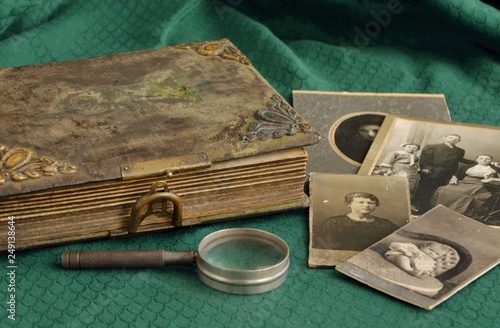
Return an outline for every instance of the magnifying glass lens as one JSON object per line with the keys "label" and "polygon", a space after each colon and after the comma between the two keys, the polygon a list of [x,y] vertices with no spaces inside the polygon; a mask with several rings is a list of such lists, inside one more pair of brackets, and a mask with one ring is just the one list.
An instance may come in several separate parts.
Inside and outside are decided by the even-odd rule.
{"label": "magnifying glass lens", "polygon": [[202,254],[206,261],[213,265],[228,269],[241,270],[255,270],[275,265],[281,262],[285,257],[283,250],[275,245],[270,243],[265,240],[251,237],[240,237],[236,238],[227,238],[223,241],[221,241]]}
{"label": "magnifying glass lens", "polygon": [[197,265],[197,275],[206,285],[225,292],[237,294],[256,294],[269,291],[281,285],[286,278],[289,265],[289,249],[287,244],[280,238],[270,233],[255,229],[236,228],[217,231],[211,234],[201,241],[198,248]]}

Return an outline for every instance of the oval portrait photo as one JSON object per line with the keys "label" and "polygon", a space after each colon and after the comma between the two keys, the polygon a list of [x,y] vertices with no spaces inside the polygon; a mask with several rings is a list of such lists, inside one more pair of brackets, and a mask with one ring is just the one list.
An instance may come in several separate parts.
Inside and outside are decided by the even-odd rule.
{"label": "oval portrait photo", "polygon": [[382,113],[362,112],[351,114],[342,117],[334,123],[330,129],[328,137],[330,144],[334,150],[336,152],[345,159],[359,166],[363,161],[370,147],[384,120],[386,114]]}

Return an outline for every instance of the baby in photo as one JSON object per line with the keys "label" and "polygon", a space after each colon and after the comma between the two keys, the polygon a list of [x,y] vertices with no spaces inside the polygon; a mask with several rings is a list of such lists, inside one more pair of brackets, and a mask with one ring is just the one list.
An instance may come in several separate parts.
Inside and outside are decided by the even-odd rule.
{"label": "baby in photo", "polygon": [[459,260],[459,255],[454,249],[449,246],[435,242],[424,244],[419,248],[415,244],[409,243],[394,242],[389,245],[389,249],[385,254],[386,259],[408,273],[415,276],[420,276],[435,277],[455,267]]}

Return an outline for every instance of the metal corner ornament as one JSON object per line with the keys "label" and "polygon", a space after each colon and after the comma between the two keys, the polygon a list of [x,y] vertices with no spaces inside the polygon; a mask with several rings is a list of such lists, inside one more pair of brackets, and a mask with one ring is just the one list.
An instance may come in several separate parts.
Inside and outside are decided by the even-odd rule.
{"label": "metal corner ornament", "polygon": [[250,60],[239,50],[227,39],[221,39],[221,40],[202,42],[183,44],[175,46],[175,48],[182,49],[193,49],[199,54],[205,56],[218,56],[225,59],[232,60],[239,62],[246,65],[251,65]]}
{"label": "metal corner ornament", "polygon": [[305,121],[291,106],[283,101],[279,95],[275,94],[271,98],[266,107],[258,110],[254,115],[257,120],[257,122],[252,123],[247,131],[242,137],[242,141],[245,143],[249,143],[258,140],[265,140],[269,138],[277,139],[286,135],[291,136],[300,132],[305,133],[313,132],[310,124]]}

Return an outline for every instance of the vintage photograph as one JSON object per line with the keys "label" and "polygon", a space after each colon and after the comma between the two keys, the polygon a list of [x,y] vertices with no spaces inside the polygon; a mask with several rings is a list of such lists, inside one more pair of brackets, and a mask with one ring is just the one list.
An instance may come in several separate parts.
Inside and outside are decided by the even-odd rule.
{"label": "vintage photograph", "polygon": [[322,137],[320,142],[310,147],[307,173],[315,172],[339,174],[353,174],[357,173],[370,146],[385,116],[390,114],[447,121],[451,120],[449,110],[444,95],[438,94],[377,93],[361,92],[334,92],[299,90],[293,90],[293,106],[305,120],[309,122]]}
{"label": "vintage photograph", "polygon": [[342,175],[318,173],[311,173],[309,178],[310,184],[310,198],[311,202],[309,213],[310,236],[308,265],[311,267],[334,266],[341,263],[361,251],[372,245],[409,222],[410,218],[408,184],[405,178],[377,176]]}
{"label": "vintage photograph", "polygon": [[500,262],[500,230],[494,229],[440,205],[431,210],[357,255],[336,267],[337,270],[359,281],[399,299],[429,310],[441,303]]}
{"label": "vintage photograph", "polygon": [[500,150],[500,128],[496,127],[426,120],[388,115],[381,128],[358,174],[362,175],[405,176],[409,182],[412,214],[421,215],[437,205],[443,205],[461,214],[486,224],[500,228]]}
{"label": "vintage photograph", "polygon": [[334,151],[346,160],[357,166],[361,165],[385,118],[385,114],[378,114],[363,112],[347,115],[341,118],[332,125],[328,134],[328,140]]}

